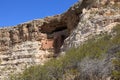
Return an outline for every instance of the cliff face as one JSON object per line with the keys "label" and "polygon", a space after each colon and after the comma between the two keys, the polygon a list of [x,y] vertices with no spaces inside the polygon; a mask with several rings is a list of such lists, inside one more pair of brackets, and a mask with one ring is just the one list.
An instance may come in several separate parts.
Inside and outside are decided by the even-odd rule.
{"label": "cliff face", "polygon": [[47,17],[43,19],[34,20],[32,21],[17,25],[18,26],[8,27],[0,29],[0,79],[6,78],[8,80],[8,75],[16,73],[22,72],[24,69],[30,66],[37,64],[41,64],[41,65],[52,57],[56,57],[60,51],[60,49],[64,41],[64,39],[66,39],[70,33],[71,30],[77,25],[78,21],[79,17],[78,19],[77,11],[75,10],[69,9],[68,11],[60,15],[53,16],[51,17]]}
{"label": "cliff face", "polygon": [[32,21],[17,25],[12,27],[0,29],[0,79],[7,78],[9,74],[13,73],[17,73],[23,71],[25,68],[35,64],[42,64],[46,61],[50,59],[52,57],[56,57],[60,51],[64,51],[68,50],[73,47],[77,47],[81,45],[82,43],[96,35],[107,32],[110,33],[112,28],[116,25],[120,23],[120,7],[115,7],[120,5],[120,4],[119,0],[102,0],[99,2],[93,3],[93,1],[91,0],[81,0],[81,1],[72,6],[68,11],[60,15],[58,15],[51,17],[47,17],[43,19],[34,20]]}
{"label": "cliff face", "polygon": [[59,50],[61,46],[63,41],[61,36],[64,36],[63,40],[67,35],[68,37],[68,32],[67,30],[66,23],[58,19],[60,19],[60,15],[57,16],[52,17],[48,17],[44,19],[36,20],[29,22],[18,25],[14,27],[4,28],[5,29],[0,29],[0,79],[2,79],[10,74],[15,72],[15,73],[23,71],[25,68],[35,64],[42,64],[46,61],[50,59],[50,58],[54,56],[53,53],[56,52],[56,53],[60,51]]}
{"label": "cliff face", "polygon": [[82,9],[82,13],[79,16],[79,23],[78,23],[76,28],[74,29],[70,35],[65,41],[61,49],[64,51],[71,49],[69,48],[74,48],[74,47],[76,48],[80,46],[84,42],[90,39],[94,36],[105,33],[110,33],[113,27],[120,23],[120,5],[119,7],[120,3],[119,0],[118,1],[116,0],[102,0],[99,2],[97,2],[92,5],[91,6],[90,8],[86,8]]}

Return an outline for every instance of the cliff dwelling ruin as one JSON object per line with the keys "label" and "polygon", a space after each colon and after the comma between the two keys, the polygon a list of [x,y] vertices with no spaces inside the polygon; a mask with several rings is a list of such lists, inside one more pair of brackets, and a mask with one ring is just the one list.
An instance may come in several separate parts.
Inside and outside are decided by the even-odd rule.
{"label": "cliff dwelling ruin", "polygon": [[45,38],[41,40],[41,45],[42,43],[41,49],[46,50],[53,50],[54,54],[54,56],[57,56],[59,54],[61,46],[63,45],[64,41],[67,37],[68,36],[68,32],[67,27],[59,27],[55,29],[50,31],[50,32],[47,33],[46,38]]}

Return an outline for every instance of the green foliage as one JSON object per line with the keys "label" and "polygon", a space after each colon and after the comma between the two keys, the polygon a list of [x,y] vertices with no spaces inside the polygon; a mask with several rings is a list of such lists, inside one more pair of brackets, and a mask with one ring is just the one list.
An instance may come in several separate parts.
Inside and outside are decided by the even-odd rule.
{"label": "green foliage", "polygon": [[112,70],[112,75],[115,80],[119,80],[120,78],[120,51],[119,51],[116,56],[117,56],[116,59],[113,60],[114,68],[113,72]]}
{"label": "green foliage", "polygon": [[[92,59],[102,59],[102,56],[100,55],[107,53],[107,52],[112,46],[120,44],[120,25],[117,25],[113,30],[116,34],[117,35],[113,37],[109,35],[105,35],[105,34],[98,38],[94,38],[86,42],[86,43],[79,47],[75,49],[76,48],[73,48],[67,52],[66,51],[66,55],[61,57],[57,59],[52,59],[49,61],[44,64],[46,65],[40,66],[42,65],[33,66],[25,70],[22,74],[16,75],[18,77],[13,76],[12,75],[11,80],[63,80],[63,79],[67,80],[69,79],[65,79],[65,75],[75,77],[79,75],[80,73],[78,69],[78,63],[80,63],[80,62],[83,58],[88,57]],[[114,72],[113,70],[113,75],[116,79],[120,77],[120,72],[116,70]],[[114,66],[119,66],[120,68],[120,60],[119,58],[115,60],[112,62],[116,65]],[[119,52],[119,56],[120,58],[120,54]]]}
{"label": "green foliage", "polygon": [[[116,57],[113,61],[114,66],[114,70],[112,71],[112,75],[115,80],[119,80],[120,78],[120,49],[119,52],[116,53]],[[120,24],[116,26],[113,30],[115,31],[117,35],[112,39],[112,43],[115,45],[120,45]]]}

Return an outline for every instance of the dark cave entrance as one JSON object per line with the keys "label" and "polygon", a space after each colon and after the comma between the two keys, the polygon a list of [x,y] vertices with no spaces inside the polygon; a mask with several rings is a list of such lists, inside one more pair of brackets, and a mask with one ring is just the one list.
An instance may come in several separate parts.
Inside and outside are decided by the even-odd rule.
{"label": "dark cave entrance", "polygon": [[65,26],[61,27],[57,27],[54,31],[53,29],[52,33],[62,31],[67,29],[67,27]]}
{"label": "dark cave entrance", "polygon": [[64,41],[68,36],[69,35],[68,32],[69,34],[67,27],[65,25],[64,27],[60,27],[56,28],[53,32],[54,36],[53,38],[54,40],[53,44],[54,52],[54,57],[57,57],[59,55],[60,51],[60,49],[64,43]]}

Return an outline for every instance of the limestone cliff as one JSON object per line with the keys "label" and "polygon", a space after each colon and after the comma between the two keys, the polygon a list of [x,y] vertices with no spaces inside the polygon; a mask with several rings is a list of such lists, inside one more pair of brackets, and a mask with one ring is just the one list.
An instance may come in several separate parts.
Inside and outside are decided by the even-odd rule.
{"label": "limestone cliff", "polygon": [[[56,54],[59,50],[61,46],[63,41],[60,39],[62,39],[61,36],[62,35],[66,37],[68,32],[66,27],[66,23],[61,21],[60,19],[60,15],[56,15],[58,16],[48,17],[44,19],[34,20],[30,22],[25,23],[17,25],[17,26],[1,29],[0,30],[0,79],[3,79],[4,77],[8,77],[8,75],[15,72],[15,73],[20,72],[25,69],[25,68],[35,64],[42,64],[46,61],[53,57],[53,53],[56,52]],[[57,41],[58,39],[58,38],[62,41]]]}
{"label": "limestone cliff", "polygon": [[[117,24],[120,24],[120,1],[118,0],[101,0],[98,2],[93,3],[90,7],[82,9],[82,13],[79,16],[79,23],[78,23],[76,28],[74,29],[70,35],[65,41],[65,42],[62,47],[62,51],[65,51],[70,49],[71,48],[80,46],[81,44],[94,36],[104,33],[110,33],[112,28]],[[88,1],[92,1],[94,0],[90,0]],[[78,6],[80,5],[75,5]]]}
{"label": "limestone cliff", "polygon": [[42,64],[46,61],[50,59],[51,57],[55,57],[57,56],[59,52],[68,50],[73,47],[77,47],[79,46],[87,40],[91,38],[96,35],[98,35],[105,32],[110,33],[112,28],[117,24],[120,24],[120,1],[118,0],[100,0],[98,1],[94,0],[94,4],[92,0],[80,0],[79,2],[74,5],[66,12],[60,15],[53,16],[51,17],[47,17],[43,19],[39,19],[28,22],[11,27],[1,28],[0,31],[0,79],[3,80],[5,77],[8,80],[8,75],[12,73],[16,73],[21,72],[26,68],[32,65],[37,64]]}

